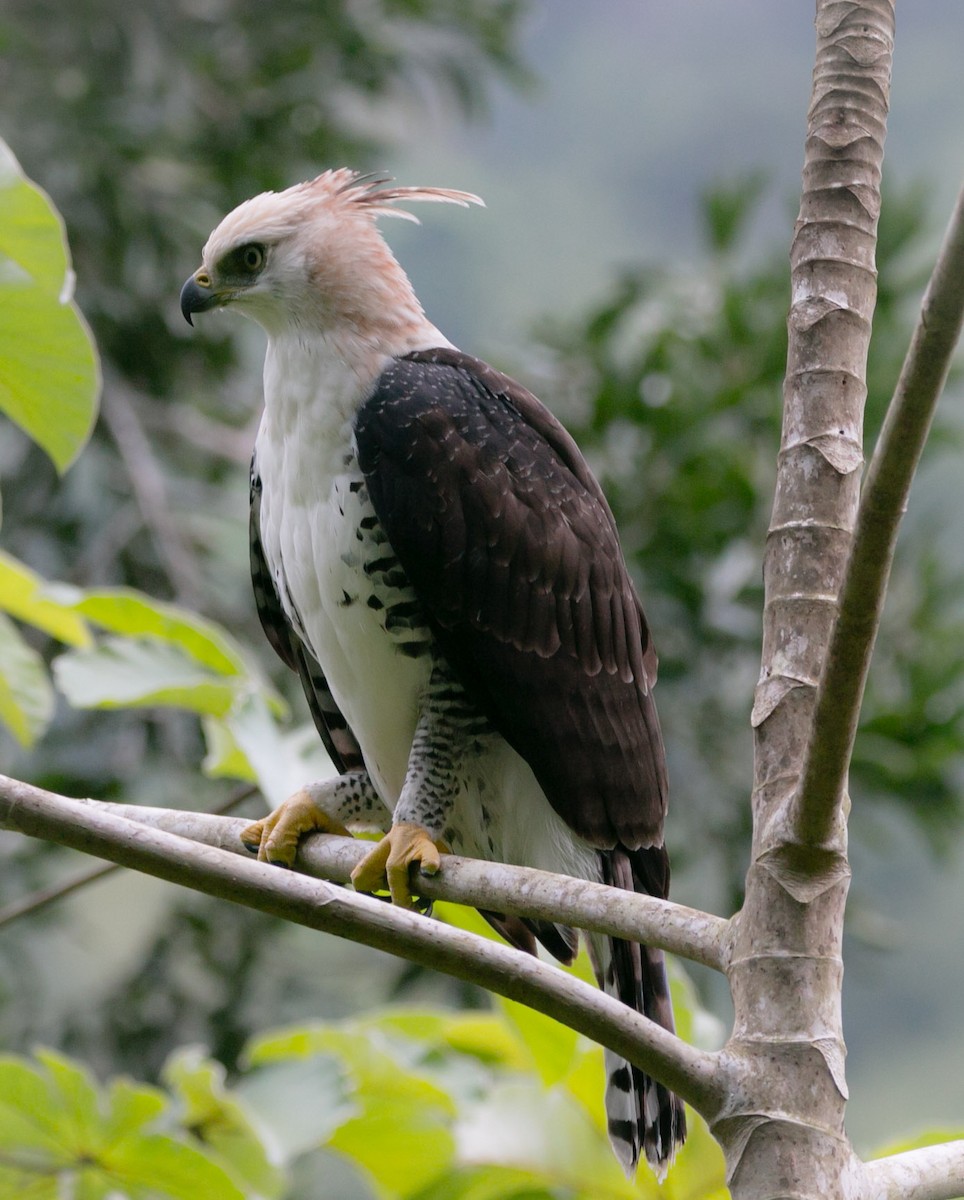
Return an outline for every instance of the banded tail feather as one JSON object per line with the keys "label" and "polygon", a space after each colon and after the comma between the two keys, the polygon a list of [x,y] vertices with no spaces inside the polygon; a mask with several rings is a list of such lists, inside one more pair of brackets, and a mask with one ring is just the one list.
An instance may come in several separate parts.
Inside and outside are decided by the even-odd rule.
{"label": "banded tail feather", "polygon": [[[605,1100],[609,1136],[616,1155],[628,1177],[632,1177],[641,1153],[662,1182],[687,1134],[683,1102],[662,1085],[612,1051],[605,1050],[606,1087]],[[661,951],[619,939],[594,934],[589,936],[589,951],[599,988],[669,1031],[676,1032],[664,956]],[[665,852],[660,848],[631,851],[621,847],[600,853],[604,883],[654,895],[665,894],[668,871]]]}

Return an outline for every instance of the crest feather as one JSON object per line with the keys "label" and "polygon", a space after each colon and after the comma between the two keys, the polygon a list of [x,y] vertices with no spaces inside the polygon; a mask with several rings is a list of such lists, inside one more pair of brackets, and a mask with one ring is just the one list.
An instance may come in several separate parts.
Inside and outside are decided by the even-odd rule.
{"label": "crest feather", "polygon": [[330,186],[333,176],[343,176],[335,194],[375,215],[390,216],[419,223],[418,217],[402,209],[393,208],[394,204],[418,201],[455,204],[464,207],[474,204],[484,207],[484,201],[475,194],[453,189],[429,187],[387,187],[394,182],[392,177],[378,173],[364,174],[348,170],[325,173],[313,182],[318,185],[323,180]]}
{"label": "crest feather", "polygon": [[456,204],[463,207],[473,204],[485,206],[477,195],[452,189],[428,187],[394,187],[392,178],[383,173],[363,173],[350,168],[329,169],[311,180],[296,184],[281,192],[265,192],[244,202],[226,216],[209,238],[204,250],[205,260],[215,259],[254,235],[270,240],[278,240],[293,235],[326,211],[347,216],[375,218],[385,215],[405,219],[418,223],[418,217],[394,205],[417,201]]}

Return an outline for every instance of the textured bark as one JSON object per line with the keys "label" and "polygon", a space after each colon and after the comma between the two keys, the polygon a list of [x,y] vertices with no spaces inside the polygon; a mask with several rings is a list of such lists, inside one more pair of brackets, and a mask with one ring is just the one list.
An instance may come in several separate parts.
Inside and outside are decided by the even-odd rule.
{"label": "textured bark", "polygon": [[896,542],[910,490],[964,320],[964,191],[960,193],[925,295],[913,339],[873,455],[862,491],[853,543],[840,596],[839,614],[835,623],[817,703],[798,804],[798,828],[803,839],[820,843],[823,839],[851,757],[863,692],[882,609]]}
{"label": "textured bark", "polygon": [[871,1162],[865,1166],[864,1200],[947,1200],[964,1195],[964,1139],[895,1154],[887,1158]]}
{"label": "textured bark", "polygon": [[729,975],[736,1020],[727,1050],[742,1068],[743,1087],[713,1128],[727,1156],[729,1186],[738,1200],[783,1196],[830,1198],[857,1195],[863,1171],[843,1132],[846,1090],[840,1008],[842,927],[848,880],[843,786],[836,790],[814,832],[800,830],[799,782],[810,736],[814,707],[857,513],[867,353],[876,294],[875,249],[894,24],[891,0],[844,3],[818,0],[817,49],[808,126],[801,207],[791,251],[791,299],[783,429],[776,492],[764,563],[765,603],[762,666],[752,717],[755,733],[752,863],[747,876],[745,905],[738,916]]}
{"label": "textured bark", "polygon": [[[438,875],[420,875],[416,893],[425,900],[444,900],[486,910],[568,924],[580,929],[640,941],[717,970],[722,970],[729,934],[729,921],[673,902],[533,869],[477,860],[445,854]],[[251,823],[246,819],[176,810],[82,800],[77,803],[247,857],[251,854],[241,843],[240,832]],[[313,835],[300,844],[295,866],[300,872],[332,882],[348,884],[352,871],[372,848],[370,843],[349,837]]]}

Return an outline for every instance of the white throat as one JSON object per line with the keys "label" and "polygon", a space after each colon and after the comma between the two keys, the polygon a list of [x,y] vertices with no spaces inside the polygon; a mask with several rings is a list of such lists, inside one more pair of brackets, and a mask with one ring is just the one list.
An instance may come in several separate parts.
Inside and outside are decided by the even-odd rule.
{"label": "white throat", "polygon": [[313,334],[301,329],[269,334],[264,367],[264,412],[257,440],[257,451],[262,473],[288,479],[310,479],[313,470],[332,476],[344,469],[344,457],[351,452],[352,426],[359,408],[372,393],[378,379],[392,359],[414,351],[453,346],[435,326],[423,318],[388,338],[366,338],[351,330]]}

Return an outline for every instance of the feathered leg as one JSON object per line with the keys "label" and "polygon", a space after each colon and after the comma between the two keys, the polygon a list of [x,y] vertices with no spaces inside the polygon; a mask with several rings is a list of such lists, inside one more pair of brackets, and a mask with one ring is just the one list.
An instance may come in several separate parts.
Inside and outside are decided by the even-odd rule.
{"label": "feathered leg", "polygon": [[356,771],[307,785],[300,789],[264,818],[246,827],[241,834],[241,840],[260,860],[290,867],[294,862],[300,838],[312,832],[324,832],[348,836],[351,825],[387,830],[392,816],[380,798],[366,772]]}

